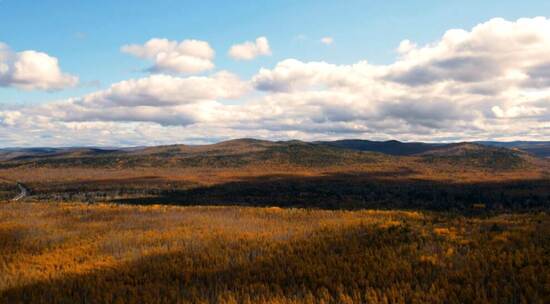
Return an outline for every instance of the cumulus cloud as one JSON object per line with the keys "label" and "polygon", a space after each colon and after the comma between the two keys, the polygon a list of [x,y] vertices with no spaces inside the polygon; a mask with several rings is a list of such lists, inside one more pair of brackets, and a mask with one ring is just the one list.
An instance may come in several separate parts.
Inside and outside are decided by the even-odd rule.
{"label": "cumulus cloud", "polygon": [[246,89],[246,84],[241,81],[237,76],[228,72],[222,71],[208,77],[205,76],[181,77],[166,75],[154,75],[144,78],[128,80],[113,84],[109,89],[91,94],[79,99],[79,102],[84,105],[89,104],[99,105],[103,107],[120,106],[155,106],[160,107],[169,105],[186,104],[192,103],[203,100],[229,99],[239,97]]}
{"label": "cumulus cloud", "polygon": [[255,42],[247,41],[241,44],[237,44],[232,46],[229,51],[229,55],[233,58],[237,60],[251,60],[259,56],[266,56],[271,55],[271,51],[269,43],[267,37],[258,37]]}
{"label": "cumulus cloud", "polygon": [[0,42],[0,86],[7,87],[14,87],[26,90],[45,90],[50,91],[59,90],[76,85],[79,82],[77,77],[63,72],[60,70],[58,59],[45,53],[32,50],[17,52],[12,51],[7,45]]}
{"label": "cumulus cloud", "polygon": [[274,69],[269,69],[263,68],[252,78],[252,82],[258,90],[277,92],[285,91],[302,90],[314,87],[320,90],[332,87],[350,88],[363,85],[365,81],[372,80],[376,75],[381,73],[381,69],[371,65],[364,61],[359,62],[353,65],[337,65],[324,62],[304,62],[294,59],[287,59],[278,63]]}
{"label": "cumulus cloud", "polygon": [[511,80],[520,81],[531,76],[537,76],[536,82],[526,82],[532,85],[546,81],[548,75],[544,74],[544,65],[538,66],[538,61],[548,60],[548,50],[550,46],[549,21],[542,17],[530,19],[522,19],[512,22],[497,18],[481,24],[468,31],[457,29],[447,31],[440,41],[421,47],[407,40],[403,41],[398,49],[401,56],[397,62],[391,65],[387,79],[410,86],[427,85],[437,82],[452,81],[466,83],[501,80],[507,81]]}
{"label": "cumulus cloud", "polygon": [[154,75],[144,78],[125,81],[114,84],[108,89],[70,100],[48,104],[38,109],[37,113],[52,113],[57,119],[68,122],[75,121],[83,122],[90,121],[153,122],[164,125],[187,125],[200,121],[216,119],[225,115],[223,107],[219,101],[237,99],[248,91],[248,83],[241,81],[236,75],[223,71],[208,77],[179,77],[167,75]]}
{"label": "cumulus cloud", "polygon": [[139,58],[150,60],[153,62],[153,66],[149,68],[149,72],[186,73],[190,74],[202,72],[210,70],[214,68],[213,60],[215,55],[214,51],[207,42],[198,40],[184,40],[180,42],[157,38],[154,38],[141,45],[134,44],[122,46],[121,50],[122,52],[133,55]]}
{"label": "cumulus cloud", "polygon": [[255,137],[273,139],[295,138],[309,140],[348,138],[423,140],[436,141],[440,140],[523,139],[550,140],[550,86],[548,70],[550,49],[550,20],[542,18],[512,20],[492,19],[469,30],[450,30],[435,42],[423,46],[406,39],[397,47],[398,57],[392,64],[378,65],[363,61],[347,65],[286,59],[269,68],[262,68],[247,81],[227,72],[199,77],[184,77],[157,75],[115,83],[108,89],[82,97],[39,106],[0,110],[0,138],[10,142],[18,142],[23,135],[37,143],[58,142],[60,138],[45,135],[72,134],[77,138],[95,140],[88,134],[104,134],[108,141],[139,144],[149,137],[156,143],[192,142],[240,137]]}
{"label": "cumulus cloud", "polygon": [[550,62],[543,63],[537,64],[528,68],[526,72],[526,78],[525,84],[531,87],[538,88],[550,87]]}
{"label": "cumulus cloud", "polygon": [[320,42],[326,45],[332,45],[334,43],[334,39],[332,37],[326,36],[328,37],[324,37],[320,39]]}

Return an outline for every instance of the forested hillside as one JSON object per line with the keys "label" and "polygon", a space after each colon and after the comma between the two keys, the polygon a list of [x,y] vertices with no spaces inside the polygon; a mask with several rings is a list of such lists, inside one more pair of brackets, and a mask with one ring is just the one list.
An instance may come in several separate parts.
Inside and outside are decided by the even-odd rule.
{"label": "forested hillside", "polygon": [[[116,150],[109,150],[76,148],[52,151],[45,149],[0,161],[0,176],[7,180],[22,182],[30,188],[32,195],[27,199],[36,200],[135,203],[141,204],[158,203],[189,205],[197,204],[308,207],[336,209],[385,208],[396,208],[469,211],[475,206],[497,211],[508,210],[547,209],[550,204],[550,162],[520,150],[469,143],[439,145],[415,144],[422,152],[404,156],[367,151],[351,146],[344,147],[320,143],[310,143],[297,141],[275,142],[247,139],[241,139],[211,145],[195,146],[178,145]],[[389,146],[402,145],[390,141]]]}

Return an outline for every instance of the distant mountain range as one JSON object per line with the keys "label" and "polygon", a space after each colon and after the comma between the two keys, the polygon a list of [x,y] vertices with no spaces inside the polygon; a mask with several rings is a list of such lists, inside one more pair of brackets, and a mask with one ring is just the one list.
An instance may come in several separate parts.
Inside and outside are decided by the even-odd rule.
{"label": "distant mountain range", "polygon": [[376,163],[382,166],[390,166],[394,161],[413,162],[420,166],[428,166],[432,168],[450,167],[489,170],[508,170],[531,167],[536,167],[535,160],[547,158],[550,154],[550,143],[519,142],[515,143],[449,143],[445,144],[425,143],[410,143],[395,141],[382,142],[363,140],[347,140],[316,142],[290,141],[269,141],[253,139],[236,139],[208,145],[175,145],[148,147],[122,148],[85,148],[81,147],[67,148],[14,148],[0,150],[0,168],[10,168],[25,167],[29,168],[46,167],[64,168],[79,167],[116,169],[141,167],[152,168],[216,168],[261,167],[278,168],[285,167],[302,168],[353,167]]}
{"label": "distant mountain range", "polygon": [[485,141],[466,143],[434,143],[412,142],[402,142],[394,140],[384,141],[375,141],[354,139],[330,141],[304,142],[295,140],[274,142],[254,139],[236,139],[209,145],[179,145],[148,147],[114,148],[77,147],[59,148],[40,147],[36,148],[8,148],[0,149],[0,161],[19,161],[70,156],[94,156],[112,154],[125,155],[154,154],[162,151],[166,153],[178,151],[184,153],[216,152],[233,150],[262,149],[268,147],[281,147],[285,145],[297,144],[324,147],[341,148],[349,150],[375,152],[396,156],[407,156],[437,154],[441,154],[453,148],[476,145],[491,148],[503,148],[523,151],[540,158],[550,158],[550,141],[519,141],[507,142]]}
{"label": "distant mountain range", "polygon": [[348,140],[326,141],[317,142],[317,143],[334,147],[356,150],[365,151],[377,152],[392,155],[406,156],[411,155],[420,154],[429,151],[449,146],[449,144],[438,144],[415,142],[402,142],[394,140],[384,141],[379,141],[361,140],[352,139]]}
{"label": "distant mountain range", "polygon": [[507,142],[485,141],[481,141],[480,144],[491,146],[520,149],[538,157],[545,158],[550,157],[550,142],[546,141],[519,141]]}
{"label": "distant mountain range", "polygon": [[30,189],[33,199],[103,201],[112,199],[120,203],[233,204],[273,204],[287,206],[316,206],[332,208],[349,207],[380,207],[465,208],[480,201],[492,207],[504,206],[517,209],[547,206],[550,175],[549,143],[454,143],[442,144],[389,141],[345,140],[325,142],[281,141],[269,141],[253,139],[236,139],[208,145],[174,145],[127,148],[53,148],[5,149],[0,151],[0,179],[4,180],[5,197],[14,197],[14,184],[19,181]]}
{"label": "distant mountain range", "polygon": [[[430,151],[434,151],[447,148],[466,143],[434,143],[412,142],[402,142],[394,140],[384,141],[354,140],[339,140],[335,141],[324,141],[319,143],[331,146],[356,150],[378,152],[391,155],[398,155],[402,156],[422,154]],[[486,141],[473,142],[473,143],[491,147],[498,147],[512,149],[519,149],[538,157],[545,158],[550,157],[550,141],[518,141],[508,142]]]}

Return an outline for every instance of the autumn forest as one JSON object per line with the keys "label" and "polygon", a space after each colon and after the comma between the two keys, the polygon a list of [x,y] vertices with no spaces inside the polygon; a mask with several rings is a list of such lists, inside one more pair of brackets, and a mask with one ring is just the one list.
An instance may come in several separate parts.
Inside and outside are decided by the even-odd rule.
{"label": "autumn forest", "polygon": [[550,299],[550,267],[549,164],[546,159],[523,151],[472,144],[454,144],[446,146],[400,146],[399,153],[367,151],[358,148],[324,143],[258,141],[245,139],[204,146],[164,146],[129,151],[99,150],[25,151],[3,155],[0,165],[0,286],[0,303],[11,303],[547,303]]}

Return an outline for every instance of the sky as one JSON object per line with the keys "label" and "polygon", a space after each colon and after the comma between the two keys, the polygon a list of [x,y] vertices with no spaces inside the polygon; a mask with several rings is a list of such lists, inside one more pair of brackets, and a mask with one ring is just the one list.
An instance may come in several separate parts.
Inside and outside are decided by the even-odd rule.
{"label": "sky", "polygon": [[437,142],[483,140],[550,140],[550,1],[326,1],[322,0],[284,1],[57,1],[0,0],[0,147],[61,146],[128,146],[185,143],[190,144],[207,143],[236,138],[323,140],[349,138]]}

